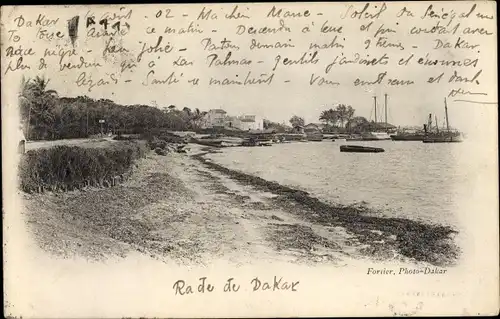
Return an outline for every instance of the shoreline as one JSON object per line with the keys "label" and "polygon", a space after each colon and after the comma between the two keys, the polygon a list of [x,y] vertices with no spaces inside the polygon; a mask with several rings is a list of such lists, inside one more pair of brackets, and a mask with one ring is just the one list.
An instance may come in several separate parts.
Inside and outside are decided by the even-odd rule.
{"label": "shoreline", "polygon": [[435,266],[449,266],[454,265],[460,255],[460,251],[451,237],[458,232],[451,227],[438,224],[433,224],[402,218],[370,216],[362,214],[369,208],[361,208],[350,206],[336,205],[323,202],[305,191],[286,186],[246,173],[230,169],[203,157],[208,154],[221,151],[218,149],[205,147],[202,153],[191,156],[204,165],[223,174],[240,183],[279,195],[275,199],[281,206],[286,207],[295,213],[301,215],[311,222],[327,225],[337,225],[343,227],[349,232],[355,234],[361,242],[372,246],[372,254],[377,255],[387,255],[392,249],[406,257],[421,262],[425,262]]}
{"label": "shoreline", "polygon": [[82,256],[90,260],[105,260],[113,256],[124,258],[134,251],[165,263],[188,264],[205,264],[222,259],[238,265],[253,264],[258,260],[313,264],[324,263],[336,265],[357,259],[382,262],[393,261],[408,264],[424,264],[434,266],[452,266],[458,255],[458,250],[450,237],[455,231],[448,227],[424,224],[404,219],[363,216],[362,210],[351,207],[338,207],[324,203],[305,192],[254,176],[229,169],[203,158],[207,154],[221,149],[189,144],[189,154],[170,153],[165,156],[150,153],[139,161],[130,178],[123,183],[109,188],[92,188],[61,193],[23,194],[26,207],[24,214],[32,234],[41,248],[52,255],[67,258]]}

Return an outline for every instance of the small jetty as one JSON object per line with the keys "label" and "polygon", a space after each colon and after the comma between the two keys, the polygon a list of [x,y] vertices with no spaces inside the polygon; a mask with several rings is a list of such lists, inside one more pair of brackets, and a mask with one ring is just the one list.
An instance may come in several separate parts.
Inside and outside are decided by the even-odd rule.
{"label": "small jetty", "polygon": [[340,148],[340,152],[348,152],[367,153],[374,153],[385,152],[384,148],[368,147],[356,145],[341,145]]}

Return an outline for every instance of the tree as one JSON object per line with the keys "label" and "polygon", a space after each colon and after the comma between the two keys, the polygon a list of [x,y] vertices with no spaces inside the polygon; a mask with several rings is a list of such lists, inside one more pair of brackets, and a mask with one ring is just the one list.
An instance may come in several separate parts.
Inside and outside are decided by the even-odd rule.
{"label": "tree", "polygon": [[351,126],[350,123],[352,119],[354,116],[355,110],[351,107],[353,106],[348,106],[347,109],[346,114],[346,118],[348,129],[351,130]]}
{"label": "tree", "polygon": [[200,112],[199,108],[196,108],[191,114],[191,125],[193,129],[198,129],[200,128],[204,118],[206,114],[206,112]]}
{"label": "tree", "polygon": [[339,119],[339,115],[337,111],[332,109],[330,109],[328,110],[322,111],[322,112],[319,118],[322,121],[326,122],[326,124],[331,124],[332,126],[336,126],[335,125]]}
{"label": "tree", "polygon": [[301,117],[294,115],[294,117],[293,115],[289,121],[292,126],[295,129],[293,130],[298,130],[299,128],[304,126],[305,122],[305,120]]}
{"label": "tree", "polygon": [[263,122],[263,128],[267,130],[267,129],[271,129],[276,131],[278,133],[283,133],[287,131],[287,127],[283,124],[278,123],[270,121],[271,120],[264,119]]}
{"label": "tree", "polygon": [[368,128],[370,124],[368,120],[364,117],[360,116],[356,116],[356,117],[351,118],[348,123],[349,128],[359,132],[363,132],[364,131]]}
{"label": "tree", "polygon": [[347,120],[347,108],[345,104],[340,104],[336,107],[336,111],[338,114],[338,120],[340,121],[341,127],[344,127],[344,124]]}
{"label": "tree", "polygon": [[192,112],[190,108],[188,107],[184,107],[183,110],[183,112],[189,116],[191,116]]}
{"label": "tree", "polygon": [[30,129],[34,121],[35,134],[39,135],[55,137],[54,124],[55,117],[53,113],[57,96],[57,92],[54,90],[48,90],[47,88],[49,81],[43,77],[36,76],[36,78],[27,80],[23,79],[21,89],[19,96],[21,108],[21,115],[27,127],[26,129],[26,133],[28,140],[30,137]]}

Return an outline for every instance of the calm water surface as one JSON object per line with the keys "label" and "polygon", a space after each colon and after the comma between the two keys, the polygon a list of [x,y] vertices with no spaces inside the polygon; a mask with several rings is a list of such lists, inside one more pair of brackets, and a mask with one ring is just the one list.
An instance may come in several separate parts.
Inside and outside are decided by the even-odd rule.
{"label": "calm water surface", "polygon": [[368,142],[349,142],[349,144],[366,145],[385,148],[385,153],[341,153],[338,147],[346,141],[335,141],[325,140],[321,142],[275,144],[271,147],[228,148],[217,154],[210,154],[208,158],[229,168],[256,175],[265,179],[302,189],[323,200],[331,203],[352,204],[361,204],[375,209],[381,214],[388,216],[403,217],[437,223],[454,225],[457,221],[456,215],[460,207],[460,202],[467,194],[467,185],[472,177],[466,168],[466,164],[462,159],[467,149],[467,141],[460,143],[426,144],[419,142],[384,141]]}

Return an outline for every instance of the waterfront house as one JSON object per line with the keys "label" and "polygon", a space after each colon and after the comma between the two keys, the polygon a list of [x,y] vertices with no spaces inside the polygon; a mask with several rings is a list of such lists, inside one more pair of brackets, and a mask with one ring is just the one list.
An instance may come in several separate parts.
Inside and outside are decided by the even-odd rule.
{"label": "waterfront house", "polygon": [[311,132],[321,131],[321,127],[317,124],[314,123],[310,123],[306,125],[303,128],[304,133]]}
{"label": "waterfront house", "polygon": [[202,128],[223,128],[225,125],[226,113],[227,112],[222,109],[212,109],[207,112],[207,113],[204,118],[203,125],[202,123]]}
{"label": "waterfront house", "polygon": [[239,117],[240,124],[239,122],[239,129],[246,131],[251,130],[263,130],[263,119],[258,117],[254,115],[243,115]]}
{"label": "waterfront house", "polygon": [[316,127],[314,128],[321,130],[319,131],[323,131],[327,126],[326,124],[322,123],[311,123],[307,125],[306,124],[305,128],[310,127]]}
{"label": "waterfront house", "polygon": [[323,138],[322,131],[320,127],[316,124],[312,123],[308,123],[310,124],[305,125],[303,129],[304,133],[305,133],[308,140],[315,141],[321,141]]}

